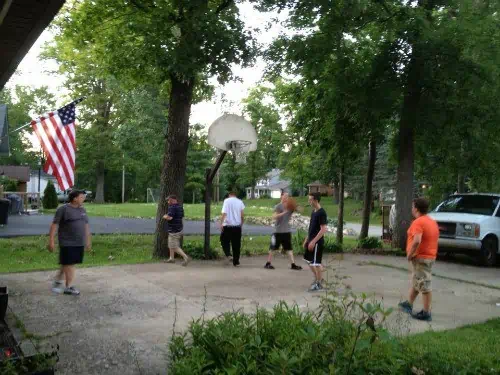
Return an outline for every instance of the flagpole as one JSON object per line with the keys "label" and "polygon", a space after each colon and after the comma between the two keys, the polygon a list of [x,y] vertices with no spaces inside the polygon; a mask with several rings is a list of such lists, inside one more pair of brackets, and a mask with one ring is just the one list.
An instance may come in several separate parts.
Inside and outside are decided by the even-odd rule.
{"label": "flagpole", "polygon": [[[10,131],[9,134],[11,134],[19,131],[31,125],[31,122],[28,123],[19,127],[15,129]],[[77,104],[86,99],[86,97],[85,96],[78,99],[73,102],[71,102]],[[3,138],[8,137],[6,136],[2,137],[0,137],[0,139]]]}

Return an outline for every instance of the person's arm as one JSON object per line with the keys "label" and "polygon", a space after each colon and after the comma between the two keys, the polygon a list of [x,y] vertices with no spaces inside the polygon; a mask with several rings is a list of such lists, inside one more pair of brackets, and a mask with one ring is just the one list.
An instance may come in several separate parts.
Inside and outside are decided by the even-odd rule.
{"label": "person's arm", "polygon": [[285,215],[286,213],[287,215],[287,211],[286,208],[283,212],[279,213],[278,211],[274,211],[273,216],[272,214],[272,219],[275,220],[276,220],[281,217]]}
{"label": "person's arm", "polygon": [[327,231],[328,229],[326,224],[321,224],[320,229],[320,230],[313,240],[311,241],[310,242],[308,246],[309,250],[312,251],[317,242],[322,238]]}
{"label": "person's arm", "polygon": [[55,250],[55,233],[56,233],[58,228],[58,224],[54,223],[52,223],[50,227],[49,234],[49,240],[48,249],[51,253],[52,252]]}
{"label": "person's arm", "polygon": [[408,253],[408,257],[407,255],[408,260],[412,260],[416,255],[417,250],[422,240],[422,233],[416,233],[413,238],[413,241],[411,245],[410,251]]}
{"label": "person's arm", "polygon": [[48,250],[52,253],[55,249],[55,235],[58,229],[59,225],[62,220],[66,207],[64,205],[56,210],[52,223],[49,230],[49,239]]}
{"label": "person's arm", "polygon": [[171,221],[173,218],[173,214],[172,210],[173,211],[171,207],[169,207],[167,213],[168,214],[163,215],[163,219],[168,220],[166,221]]}
{"label": "person's arm", "polygon": [[241,226],[243,226],[244,220],[244,212],[245,211],[241,210]]}
{"label": "person's arm", "polygon": [[91,251],[92,247],[91,234],[90,228],[88,223],[87,222],[85,227],[86,235],[86,249],[87,251]]}

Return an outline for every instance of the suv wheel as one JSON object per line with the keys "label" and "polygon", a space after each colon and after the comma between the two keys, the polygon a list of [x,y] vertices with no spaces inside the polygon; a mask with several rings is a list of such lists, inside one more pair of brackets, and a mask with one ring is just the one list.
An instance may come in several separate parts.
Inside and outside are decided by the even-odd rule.
{"label": "suv wheel", "polygon": [[489,267],[494,266],[496,263],[498,248],[498,240],[494,237],[490,236],[485,238],[482,242],[482,246],[481,250],[480,261],[481,265]]}

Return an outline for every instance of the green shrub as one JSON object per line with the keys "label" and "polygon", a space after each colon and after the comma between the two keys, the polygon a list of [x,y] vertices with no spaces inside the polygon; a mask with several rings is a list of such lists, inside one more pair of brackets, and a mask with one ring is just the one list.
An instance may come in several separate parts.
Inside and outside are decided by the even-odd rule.
{"label": "green shrub", "polygon": [[358,242],[358,248],[367,249],[379,249],[383,248],[383,244],[379,238],[375,237],[366,237],[368,238],[360,239]]}
{"label": "green shrub", "polygon": [[[170,358],[170,373],[175,375],[202,374],[239,374],[243,375],[258,374],[379,374],[396,373],[405,364],[400,346],[381,326],[391,311],[383,311],[378,304],[369,304],[366,297],[356,297],[350,293],[343,296],[334,293],[323,298],[319,313],[301,312],[297,306],[290,307],[284,302],[277,303],[271,312],[261,308],[251,315],[238,311],[229,312],[210,320],[199,319],[191,323],[187,331],[181,335],[174,335],[169,346]],[[345,305],[354,314],[348,314]]]}
{"label": "green shrub", "polygon": [[344,253],[342,244],[337,243],[335,239],[331,237],[325,237],[324,250],[325,253]]}
{"label": "green shrub", "polygon": [[44,191],[44,195],[42,200],[42,204],[44,209],[54,209],[58,207],[58,203],[57,194],[54,186],[53,183],[49,180],[47,185]]}
{"label": "green shrub", "polygon": [[204,243],[200,241],[184,241],[182,246],[185,253],[194,259],[210,260],[219,258],[217,253],[211,246],[209,249],[208,259],[206,256],[205,258]]}

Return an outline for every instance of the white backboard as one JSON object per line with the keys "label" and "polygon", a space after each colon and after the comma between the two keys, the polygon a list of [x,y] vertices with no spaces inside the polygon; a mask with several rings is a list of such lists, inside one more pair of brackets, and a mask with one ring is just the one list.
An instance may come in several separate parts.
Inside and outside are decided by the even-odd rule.
{"label": "white backboard", "polygon": [[240,116],[232,114],[225,114],[213,122],[208,131],[208,142],[210,145],[222,150],[228,150],[228,144],[232,141],[244,141],[251,142],[241,151],[248,152],[257,150],[257,134],[255,129],[251,123],[244,118]]}

